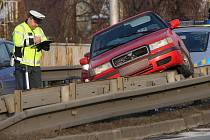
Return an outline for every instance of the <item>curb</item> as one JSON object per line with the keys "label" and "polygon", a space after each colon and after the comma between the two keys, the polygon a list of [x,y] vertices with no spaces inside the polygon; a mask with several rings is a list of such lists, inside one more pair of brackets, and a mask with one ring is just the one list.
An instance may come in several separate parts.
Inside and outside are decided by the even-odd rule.
{"label": "curb", "polygon": [[184,119],[176,119],[174,120],[170,120],[162,122],[155,123],[148,125],[136,126],[124,127],[113,130],[103,131],[99,132],[95,132],[87,134],[76,135],[62,136],[54,138],[48,139],[41,139],[44,140],[91,140],[104,140],[111,139],[115,140],[120,139],[135,137],[139,137],[143,138],[151,136],[158,135],[165,133],[172,133],[172,132],[185,130],[186,128],[185,124]]}
{"label": "curb", "polygon": [[194,128],[198,126],[206,124],[204,122],[202,113],[196,113],[198,114],[194,114],[190,116],[184,117],[185,125],[187,129],[189,129]]}
{"label": "curb", "polygon": [[206,110],[208,111],[201,111],[204,124],[210,124],[210,118],[209,120],[210,116],[210,110]]}
{"label": "curb", "polygon": [[184,124],[184,119],[177,119],[173,120],[167,121],[162,122],[154,123],[150,125],[140,126],[127,127],[121,128],[121,138],[129,138],[134,137],[145,138],[150,136],[159,135],[165,133],[171,133],[175,131],[181,131],[186,129],[185,125]]}

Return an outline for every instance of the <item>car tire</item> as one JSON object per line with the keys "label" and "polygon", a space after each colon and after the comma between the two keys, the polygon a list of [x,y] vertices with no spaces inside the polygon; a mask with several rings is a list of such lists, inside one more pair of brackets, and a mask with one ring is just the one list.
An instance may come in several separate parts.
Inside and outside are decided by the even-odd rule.
{"label": "car tire", "polygon": [[177,69],[178,71],[178,72],[182,74],[185,78],[187,78],[192,75],[193,75],[194,71],[194,67],[192,62],[190,58],[185,54],[184,55],[184,59],[183,57],[184,61],[184,64],[180,66],[179,65]]}

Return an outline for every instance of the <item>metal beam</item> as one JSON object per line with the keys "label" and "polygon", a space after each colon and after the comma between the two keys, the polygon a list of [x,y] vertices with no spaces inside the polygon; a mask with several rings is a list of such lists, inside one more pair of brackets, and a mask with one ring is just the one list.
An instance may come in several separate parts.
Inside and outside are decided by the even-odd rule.
{"label": "metal beam", "polygon": [[32,109],[26,110],[4,121],[0,122],[0,129],[2,133],[13,134],[20,134],[34,132],[39,131],[45,129],[45,130],[58,129],[66,128],[83,124],[114,117],[133,113],[142,112],[153,109],[157,108],[166,107],[202,99],[210,98],[210,76],[201,77],[185,80],[178,82],[172,83],[140,89],[124,92],[112,93],[89,98],[82,99],[64,103],[51,105]]}
{"label": "metal beam", "polygon": [[41,68],[42,72],[42,81],[52,81],[61,80],[65,80],[80,79],[81,75],[81,66],[60,66],[56,67],[56,66],[54,67],[43,67]]}

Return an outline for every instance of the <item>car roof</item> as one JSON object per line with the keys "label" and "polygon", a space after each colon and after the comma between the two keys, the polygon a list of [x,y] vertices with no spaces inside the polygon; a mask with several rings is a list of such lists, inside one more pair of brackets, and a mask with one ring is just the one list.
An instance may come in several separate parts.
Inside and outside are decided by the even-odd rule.
{"label": "car roof", "polygon": [[175,32],[183,32],[198,31],[206,31],[210,32],[210,25],[209,24],[207,25],[195,25],[185,26],[181,26],[179,27],[174,29]]}

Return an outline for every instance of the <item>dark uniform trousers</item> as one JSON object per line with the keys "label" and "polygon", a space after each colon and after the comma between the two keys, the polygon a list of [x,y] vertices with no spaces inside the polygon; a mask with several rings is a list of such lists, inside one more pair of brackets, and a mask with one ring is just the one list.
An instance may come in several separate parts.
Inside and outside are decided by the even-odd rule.
{"label": "dark uniform trousers", "polygon": [[[26,90],[26,79],[25,75],[26,69],[26,65],[17,63],[15,63],[15,73],[14,73],[16,81],[16,90]],[[32,88],[40,88],[41,86],[41,70],[40,66],[27,66],[28,73],[29,77],[29,87]]]}

